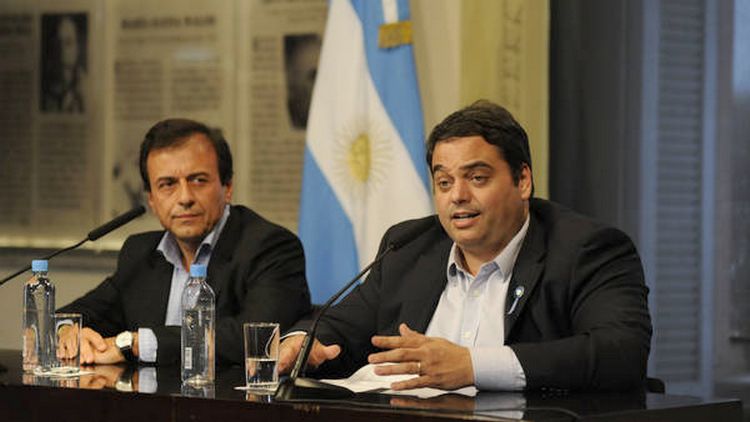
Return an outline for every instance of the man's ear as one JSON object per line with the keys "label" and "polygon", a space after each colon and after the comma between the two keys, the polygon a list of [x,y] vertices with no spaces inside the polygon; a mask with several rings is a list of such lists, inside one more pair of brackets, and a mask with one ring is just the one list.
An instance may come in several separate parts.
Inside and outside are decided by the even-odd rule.
{"label": "man's ear", "polygon": [[226,203],[231,203],[232,196],[233,192],[233,185],[232,180],[229,180],[226,185],[223,186],[224,190],[224,198]]}
{"label": "man's ear", "polygon": [[533,177],[532,172],[530,168],[527,163],[522,163],[521,172],[520,172],[518,185],[523,199],[526,200],[530,199],[531,197],[533,185]]}
{"label": "man's ear", "polygon": [[145,192],[147,203],[152,213],[154,213],[153,194],[151,190]]}

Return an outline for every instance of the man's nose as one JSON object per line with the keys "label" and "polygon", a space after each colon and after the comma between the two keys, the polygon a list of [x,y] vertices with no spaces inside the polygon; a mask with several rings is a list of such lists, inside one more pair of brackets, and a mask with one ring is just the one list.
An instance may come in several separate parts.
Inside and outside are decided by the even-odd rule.
{"label": "man's nose", "polygon": [[457,180],[453,185],[450,193],[451,197],[451,201],[455,203],[462,203],[470,201],[470,190],[467,182],[462,180]]}
{"label": "man's nose", "polygon": [[189,207],[195,202],[194,195],[190,186],[187,180],[181,180],[179,183],[178,200],[179,204],[185,207]]}

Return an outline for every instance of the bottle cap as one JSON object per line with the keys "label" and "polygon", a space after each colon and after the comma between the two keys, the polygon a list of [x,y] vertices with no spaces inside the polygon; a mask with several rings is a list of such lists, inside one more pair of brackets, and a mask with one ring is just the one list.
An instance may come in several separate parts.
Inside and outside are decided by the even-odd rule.
{"label": "bottle cap", "polygon": [[206,266],[202,264],[192,264],[190,267],[190,276],[193,277],[206,277],[207,271]]}
{"label": "bottle cap", "polygon": [[48,270],[48,261],[46,260],[32,260],[32,262],[31,266],[32,272],[47,272]]}

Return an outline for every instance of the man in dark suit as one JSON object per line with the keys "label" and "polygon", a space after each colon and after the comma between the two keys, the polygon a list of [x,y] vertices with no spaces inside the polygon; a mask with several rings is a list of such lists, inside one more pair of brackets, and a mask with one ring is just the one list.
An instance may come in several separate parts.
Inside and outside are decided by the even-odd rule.
{"label": "man in dark suit", "polygon": [[85,363],[112,363],[132,359],[148,362],[171,363],[179,361],[181,293],[188,277],[190,264],[208,264],[208,281],[216,296],[216,356],[218,361],[237,363],[243,362],[242,323],[248,321],[272,321],[287,327],[309,311],[310,299],[304,272],[304,257],[301,244],[293,233],[266,220],[248,208],[229,205],[232,193],[232,159],[228,144],[219,131],[188,119],[169,119],[158,123],[149,130],[141,146],[140,170],[149,205],[165,230],[134,235],[126,240],[120,252],[116,272],[97,287],[61,310],[65,312],[81,312],[84,317],[81,345],[81,360]]}
{"label": "man in dark suit", "polygon": [[[404,389],[429,386],[450,389],[473,385],[484,390],[559,389],[626,390],[644,385],[651,329],[642,265],[633,244],[623,232],[603,226],[550,201],[532,198],[533,185],[529,147],[525,131],[504,108],[483,100],[449,115],[430,135],[427,145],[437,217],[421,235],[374,266],[366,281],[323,317],[308,365],[319,366],[321,376],[346,376],[366,363],[392,363],[375,367],[377,375],[412,374],[411,378],[393,383],[391,388]],[[281,369],[287,371],[298,352],[302,336],[289,336],[282,345]],[[381,250],[417,225],[426,225],[425,219],[404,222],[390,228],[383,238]]]}

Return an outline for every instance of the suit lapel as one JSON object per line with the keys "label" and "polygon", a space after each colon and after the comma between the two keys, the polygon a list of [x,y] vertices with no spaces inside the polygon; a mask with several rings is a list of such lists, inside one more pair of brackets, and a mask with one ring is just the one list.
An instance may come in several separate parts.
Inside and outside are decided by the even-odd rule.
{"label": "suit lapel", "polygon": [[150,264],[152,269],[143,273],[144,279],[141,284],[142,297],[147,299],[140,302],[147,306],[143,309],[143,315],[153,315],[153,324],[162,325],[166,319],[167,308],[171,287],[171,282],[174,268],[163,256],[158,250],[157,252],[154,245]]}
{"label": "suit lapel", "polygon": [[419,256],[408,279],[404,280],[408,285],[408,291],[412,293],[409,298],[404,304],[402,309],[401,320],[418,332],[425,333],[428,325],[431,320],[439,301],[441,295],[447,283],[446,273],[448,258],[452,242],[446,234],[438,241],[435,247],[431,248],[428,252]]}
{"label": "suit lapel", "polygon": [[216,297],[218,297],[222,286],[221,280],[230,280],[231,265],[224,265],[230,262],[239,239],[239,234],[242,232],[241,227],[241,218],[236,214],[239,212],[235,207],[231,207],[229,216],[216,243],[209,262],[207,282],[211,287]]}
{"label": "suit lapel", "polygon": [[543,258],[546,252],[544,233],[540,223],[532,213],[528,231],[516,261],[506,297],[504,333],[506,342],[527,302],[538,282],[544,266]]}

